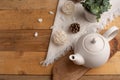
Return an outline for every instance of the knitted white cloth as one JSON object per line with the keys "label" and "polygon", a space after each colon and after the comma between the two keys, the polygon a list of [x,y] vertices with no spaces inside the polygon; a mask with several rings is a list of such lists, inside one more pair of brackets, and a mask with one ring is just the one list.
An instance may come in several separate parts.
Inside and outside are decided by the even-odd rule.
{"label": "knitted white cloth", "polygon": [[[45,67],[46,66],[49,64],[53,63],[54,61],[55,60],[62,56],[67,51],[71,49],[71,46],[74,50],[74,44],[76,44],[76,42],[81,36],[82,35],[88,32],[97,32],[103,29],[104,29],[104,27],[107,23],[112,21],[114,18],[115,17],[120,16],[120,0],[110,0],[111,4],[112,4],[112,8],[107,12],[106,12],[101,16],[101,20],[100,21],[95,23],[91,23],[86,20],[84,16],[84,10],[81,4],[79,3],[75,4],[75,11],[73,15],[67,15],[62,12],[61,13],[61,8],[65,2],[66,1],[68,0],[59,0],[59,5],[58,3],[57,11],[54,23],[55,24],[51,27],[52,31],[51,37],[57,30],[62,30],[66,32],[68,37],[68,41],[63,45],[59,46],[54,44],[52,40],[51,39],[53,38],[50,39],[48,51],[46,58],[42,63]],[[70,24],[74,22],[76,22],[80,24],[80,30],[79,32],[75,34],[69,33],[68,29],[69,29]]]}

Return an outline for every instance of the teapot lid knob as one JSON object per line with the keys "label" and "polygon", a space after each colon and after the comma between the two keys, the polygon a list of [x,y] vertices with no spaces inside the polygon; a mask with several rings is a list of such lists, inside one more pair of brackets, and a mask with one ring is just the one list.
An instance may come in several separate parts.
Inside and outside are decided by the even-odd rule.
{"label": "teapot lid knob", "polygon": [[105,44],[105,42],[102,36],[96,33],[92,33],[86,36],[85,37],[82,44],[83,44],[84,49],[88,51],[94,53],[92,52],[97,52],[102,50],[104,48]]}
{"label": "teapot lid knob", "polygon": [[97,43],[96,42],[95,38],[93,38],[91,42],[93,44]]}

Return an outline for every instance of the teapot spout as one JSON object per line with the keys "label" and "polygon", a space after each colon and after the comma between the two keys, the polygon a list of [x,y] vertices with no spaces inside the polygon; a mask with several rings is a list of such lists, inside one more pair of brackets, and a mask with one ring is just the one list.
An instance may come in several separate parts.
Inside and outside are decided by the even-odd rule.
{"label": "teapot spout", "polygon": [[85,64],[84,58],[79,54],[77,53],[75,54],[73,54],[69,56],[69,59],[74,62],[74,63],[78,65],[82,65]]}

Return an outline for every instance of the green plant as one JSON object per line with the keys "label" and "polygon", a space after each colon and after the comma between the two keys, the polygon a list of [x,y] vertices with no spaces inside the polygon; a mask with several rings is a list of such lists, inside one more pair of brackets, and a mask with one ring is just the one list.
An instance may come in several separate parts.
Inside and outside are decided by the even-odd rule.
{"label": "green plant", "polygon": [[99,18],[100,18],[102,13],[108,11],[109,8],[110,10],[111,6],[110,1],[108,0],[84,0],[86,1],[82,1],[81,3],[86,10],[97,16],[97,20],[99,20]]}

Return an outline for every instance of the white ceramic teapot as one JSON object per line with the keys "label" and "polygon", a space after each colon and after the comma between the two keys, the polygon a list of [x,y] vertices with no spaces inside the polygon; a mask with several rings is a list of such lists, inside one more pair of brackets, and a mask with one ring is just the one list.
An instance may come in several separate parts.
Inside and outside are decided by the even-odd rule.
{"label": "white ceramic teapot", "polygon": [[88,33],[82,36],[81,37],[78,41],[75,47],[74,53],[76,53],[71,55],[70,54],[69,59],[72,61],[76,64],[85,66],[86,67],[92,68],[101,66],[102,65],[107,62],[108,58],[109,60],[110,52],[110,48],[109,41],[113,39],[117,34],[119,30],[118,28],[114,26],[114,27],[111,28],[103,34],[103,36],[97,33]]}

